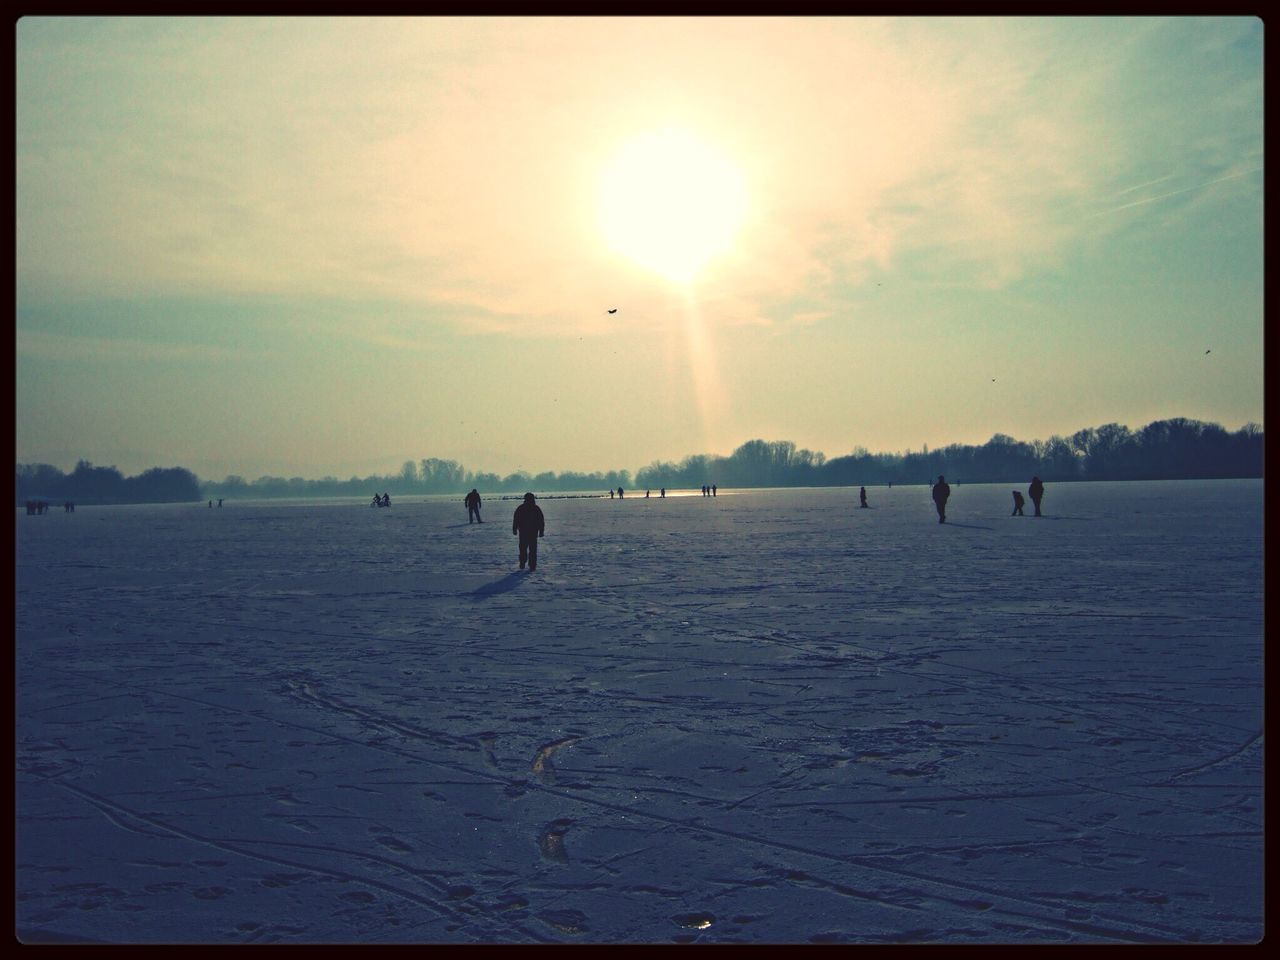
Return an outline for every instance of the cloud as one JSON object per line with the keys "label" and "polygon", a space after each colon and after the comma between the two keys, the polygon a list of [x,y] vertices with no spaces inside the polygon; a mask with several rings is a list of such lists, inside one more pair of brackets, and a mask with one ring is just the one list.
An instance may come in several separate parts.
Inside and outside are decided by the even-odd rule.
{"label": "cloud", "polygon": [[[1262,150],[1256,97],[1261,65],[1201,74],[1199,81],[1228,115],[1209,124],[1166,92],[1184,64],[1252,54],[1249,23],[968,19],[393,19],[245,20],[104,21],[95,31],[81,21],[23,23],[18,36],[18,283],[27,296],[247,295],[393,301],[439,308],[433,316],[469,329],[561,334],[599,331],[602,306],[626,302],[629,316],[670,323],[672,291],[604,251],[593,222],[594,177],[618,139],[670,122],[692,125],[740,159],[752,204],[736,249],[710,268],[697,284],[712,323],[776,323],[839,306],[857,283],[909,262],[925,281],[998,289],[1059,264],[1097,230],[1097,198],[1167,180],[1177,168],[1222,172],[1222,157]],[[787,300],[817,293],[828,305],[797,312]],[[1162,199],[1138,196],[1111,212]]]}

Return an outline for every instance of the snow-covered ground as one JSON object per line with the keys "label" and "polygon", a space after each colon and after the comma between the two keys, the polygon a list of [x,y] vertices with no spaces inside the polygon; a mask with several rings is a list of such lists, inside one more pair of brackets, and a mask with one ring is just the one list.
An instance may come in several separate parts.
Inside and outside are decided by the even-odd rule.
{"label": "snow-covered ground", "polygon": [[1048,484],[1044,518],[1010,517],[1012,485],[955,485],[946,525],[938,525],[926,486],[872,488],[864,511],[854,490],[723,491],[715,498],[541,499],[548,526],[536,574],[516,573],[511,501],[487,500],[484,525],[468,525],[461,499],[397,499],[389,510],[350,502],[102,507],[16,518],[16,922],[19,938],[132,942],[1255,942],[1263,933],[1262,481]]}

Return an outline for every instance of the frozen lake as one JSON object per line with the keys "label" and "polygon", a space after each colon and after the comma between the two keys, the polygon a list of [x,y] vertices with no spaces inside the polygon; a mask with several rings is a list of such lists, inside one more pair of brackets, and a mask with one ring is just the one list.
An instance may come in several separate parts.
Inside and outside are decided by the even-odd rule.
{"label": "frozen lake", "polygon": [[131,942],[949,942],[953,943],[1254,942],[1263,935],[1263,481],[1048,484],[1042,518],[1010,516],[1013,485],[954,485],[946,525],[938,525],[926,486],[868,488],[871,510],[857,508],[857,489],[722,492],[715,498],[542,499],[547,527],[536,574],[516,573],[511,501],[486,500],[483,525],[468,525],[461,499],[399,499],[382,511],[360,503],[272,502],[89,508],[16,519],[16,922],[19,938]]}

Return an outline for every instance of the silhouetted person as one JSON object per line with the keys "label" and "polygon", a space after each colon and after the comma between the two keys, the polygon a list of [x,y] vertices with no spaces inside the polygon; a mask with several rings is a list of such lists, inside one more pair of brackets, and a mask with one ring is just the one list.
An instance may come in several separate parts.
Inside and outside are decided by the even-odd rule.
{"label": "silhouetted person", "polygon": [[647,488],[645,495],[646,499],[650,497],[650,492]]}
{"label": "silhouetted person", "polygon": [[711,487],[711,493],[713,497],[717,495],[717,486],[713,484]]}
{"label": "silhouetted person", "polygon": [[389,494],[384,492],[382,499],[382,506],[389,507],[391,503],[390,499]]}
{"label": "silhouetted person", "polygon": [[381,507],[381,496],[376,493],[369,506],[374,507]]}
{"label": "silhouetted person", "polygon": [[660,489],[660,498],[665,498],[665,487]]}
{"label": "silhouetted person", "polygon": [[482,522],[480,515],[480,510],[482,501],[477,489],[473,488],[464,498],[464,502],[467,507],[469,520],[469,524],[473,522]]}
{"label": "silhouetted person", "polygon": [[860,488],[860,508],[867,508],[868,504],[866,491],[865,486]]}
{"label": "silhouetted person", "polygon": [[1014,504],[1013,513],[1010,515],[1024,516],[1023,509],[1025,501],[1022,495],[1019,491],[1015,490],[1012,493]]}
{"label": "silhouetted person", "polygon": [[213,502],[214,501],[210,500],[208,502],[208,507],[211,508],[213,507]]}
{"label": "silhouetted person", "polygon": [[1037,518],[1041,516],[1041,503],[1044,492],[1044,488],[1043,484],[1038,476],[1033,476],[1028,492],[1034,506],[1034,514]]}
{"label": "silhouetted person", "polygon": [[610,499],[614,499],[615,495],[613,488],[609,488],[609,497]]}
{"label": "silhouetted person", "polygon": [[620,486],[617,491],[618,497],[621,500],[624,496],[624,489]]}
{"label": "silhouetted person", "polygon": [[538,538],[543,536],[545,524],[543,513],[536,503],[534,494],[527,492],[524,496],[524,501],[514,511],[512,529],[514,535],[519,535],[519,568],[524,569],[527,560],[531,572],[537,568],[537,548]]}
{"label": "silhouetted person", "polygon": [[223,504],[223,498],[219,498],[218,501],[218,507],[221,508]]}
{"label": "silhouetted person", "polygon": [[945,523],[946,504],[950,494],[950,486],[947,484],[943,475],[939,475],[937,483],[932,487],[932,497],[935,503],[939,517],[939,523]]}

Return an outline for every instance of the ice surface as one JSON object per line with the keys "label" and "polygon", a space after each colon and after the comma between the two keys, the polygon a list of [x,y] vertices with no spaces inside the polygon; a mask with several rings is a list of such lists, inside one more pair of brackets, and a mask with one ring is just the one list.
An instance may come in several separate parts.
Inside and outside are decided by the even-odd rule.
{"label": "ice surface", "polygon": [[536,574],[516,573],[511,501],[486,500],[483,525],[468,525],[461,498],[398,500],[386,511],[349,501],[91,508],[16,519],[16,922],[19,938],[132,942],[1252,942],[1262,936],[1262,481],[1049,484],[1042,518],[1010,516],[1012,485],[955,485],[945,525],[939,525],[926,487],[869,488],[870,509],[857,508],[857,490],[723,491],[715,498],[542,499],[548,526]]}

